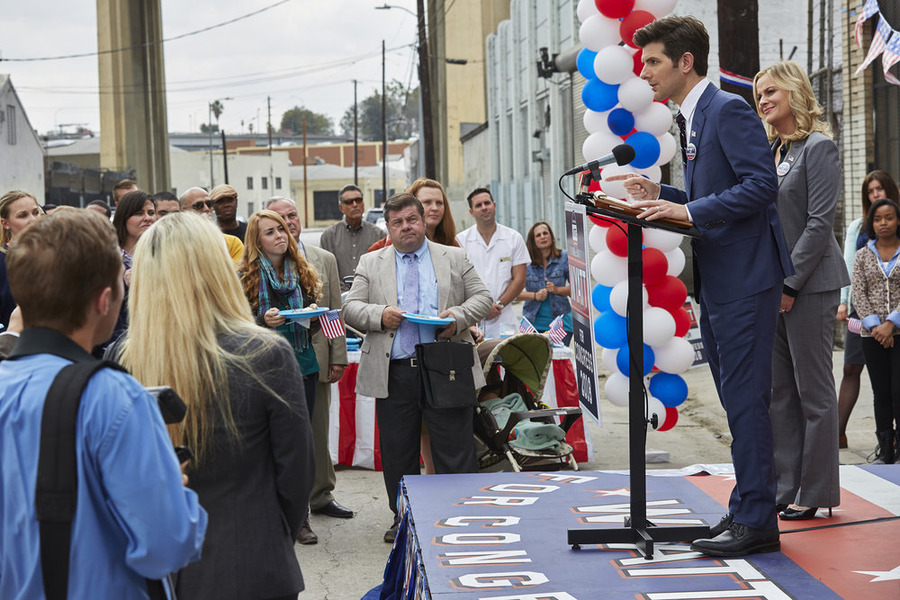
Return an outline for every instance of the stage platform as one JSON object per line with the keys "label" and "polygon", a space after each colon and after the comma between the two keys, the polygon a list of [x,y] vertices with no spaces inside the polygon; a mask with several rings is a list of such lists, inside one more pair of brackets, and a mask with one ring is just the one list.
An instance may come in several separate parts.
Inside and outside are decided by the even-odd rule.
{"label": "stage platform", "polygon": [[[621,527],[629,509],[629,477],[621,472],[492,473],[405,477],[400,501],[403,524],[389,560],[384,587],[395,594],[391,598],[452,598],[456,600],[583,600],[601,598],[661,600],[716,599],[900,599],[900,466],[841,466],[842,502],[830,519],[824,510],[813,521],[780,522],[782,552],[719,560],[690,551],[689,544],[657,544],[653,560],[646,560],[627,545],[591,545],[575,551],[567,543],[567,529],[586,527]],[[647,479],[648,519],[657,526],[715,524],[722,516],[733,481],[729,465],[712,465],[676,471],[649,471]]]}

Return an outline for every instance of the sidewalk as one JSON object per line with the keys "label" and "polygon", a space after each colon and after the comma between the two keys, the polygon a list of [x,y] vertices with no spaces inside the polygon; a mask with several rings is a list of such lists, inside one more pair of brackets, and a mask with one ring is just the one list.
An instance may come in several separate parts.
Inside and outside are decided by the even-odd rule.
{"label": "sidewalk", "polygon": [[[358,512],[354,519],[336,519],[319,515],[311,515],[311,526],[320,539],[315,546],[295,546],[306,583],[306,591],[299,597],[320,600],[355,600],[380,583],[391,546],[381,540],[391,521],[381,473],[355,468],[338,467],[336,501]],[[647,441],[647,453],[668,453],[669,462],[647,464],[648,469],[674,469],[696,464],[730,463],[730,437],[724,413],[716,395],[711,375],[705,366],[684,374],[690,390],[688,399],[679,409],[679,420],[674,429],[661,433],[649,431]],[[628,468],[628,408],[612,406],[604,397],[601,402],[602,427],[588,421],[588,429],[593,443],[594,457],[579,467],[583,470],[622,470]],[[841,464],[865,464],[868,455],[876,445],[871,389],[867,375],[864,371],[859,401],[851,417],[848,432],[849,448],[840,451]],[[843,364],[843,352],[834,352],[835,380],[839,386]]]}

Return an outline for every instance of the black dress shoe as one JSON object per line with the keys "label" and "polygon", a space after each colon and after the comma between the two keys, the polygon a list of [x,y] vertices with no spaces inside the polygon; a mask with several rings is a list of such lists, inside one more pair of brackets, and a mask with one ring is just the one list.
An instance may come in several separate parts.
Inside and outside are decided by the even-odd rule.
{"label": "black dress shoe", "polygon": [[728,529],[731,525],[733,521],[733,513],[726,513],[717,524],[710,527],[710,538],[714,538],[716,537]]}
{"label": "black dress shoe", "polygon": [[[818,509],[817,507],[811,507],[803,510],[787,507],[779,513],[779,518],[783,520],[809,520],[816,517]],[[829,517],[832,516],[832,509],[829,507]]]}
{"label": "black dress shoe", "polygon": [[732,523],[729,529],[714,538],[694,540],[690,549],[712,556],[729,557],[743,556],[754,553],[774,552],[780,550],[779,529],[765,530],[757,530],[739,523]]}
{"label": "black dress shoe", "polygon": [[310,510],[313,514],[322,514],[336,518],[352,518],[355,514],[353,511],[344,507],[335,501],[333,500],[322,507]]}
{"label": "black dress shoe", "polygon": [[779,513],[783,511],[788,508],[788,504],[777,503],[776,505],[775,503],[775,509],[776,513]]}

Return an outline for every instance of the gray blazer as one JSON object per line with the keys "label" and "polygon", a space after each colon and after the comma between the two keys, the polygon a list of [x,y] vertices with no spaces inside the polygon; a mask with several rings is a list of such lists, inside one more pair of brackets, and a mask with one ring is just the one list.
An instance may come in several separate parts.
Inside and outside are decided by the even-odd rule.
{"label": "gray blazer", "polygon": [[[346,323],[367,333],[361,348],[361,357],[355,391],[361,395],[382,399],[388,395],[388,374],[391,349],[396,331],[382,329],[381,318],[385,306],[398,306],[396,275],[396,250],[392,245],[364,255],[360,259],[352,287],[344,303],[343,314]],[[438,311],[450,310],[456,320],[457,332],[452,341],[474,342],[467,328],[486,317],[492,308],[492,297],[462,249],[427,241],[438,284]],[[473,345],[474,365],[472,369],[477,389],[484,385],[483,373]]]}
{"label": "gray blazer", "polygon": [[814,132],[805,140],[793,142],[784,162],[791,166],[787,172],[778,176],[777,207],[796,273],[786,278],[784,284],[802,294],[836,290],[848,284],[849,276],[833,228],[836,206],[842,190],[839,151],[832,140],[819,132]]}

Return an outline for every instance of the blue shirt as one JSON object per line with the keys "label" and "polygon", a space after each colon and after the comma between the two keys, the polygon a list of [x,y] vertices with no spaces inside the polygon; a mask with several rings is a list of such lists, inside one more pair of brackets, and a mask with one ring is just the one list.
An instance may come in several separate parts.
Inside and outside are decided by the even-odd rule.
{"label": "blue shirt", "polygon": [[[546,331],[551,321],[560,315],[564,315],[564,331],[572,332],[571,315],[571,305],[568,297],[555,294],[548,294],[544,301],[526,300],[523,305],[523,316],[529,320],[539,331]],[[546,288],[547,281],[553,282],[557,287],[564,287],[569,279],[568,253],[562,249],[560,256],[550,259],[546,267],[536,263],[529,263],[526,267],[526,281],[525,292],[535,292]]]}
{"label": "blue shirt", "polygon": [[[199,505],[196,493],[182,485],[180,468],[172,448],[172,444],[154,400],[132,376],[106,368],[94,375],[83,393],[76,425],[76,442],[78,478],[77,508],[72,525],[68,598],[137,599],[148,598],[145,578],[158,579],[199,558],[208,516]],[[16,352],[38,339],[52,343],[60,355],[38,354],[0,362],[0,598],[7,600],[44,598],[40,561],[39,528],[35,515],[35,491],[42,412],[46,395],[57,372],[74,360],[85,360],[91,357],[67,337],[48,329],[28,329],[22,333]]]}
{"label": "blue shirt", "polygon": [[[438,316],[438,295],[437,280],[426,239],[418,250],[412,253],[417,257],[418,275],[418,314],[433,316]],[[402,257],[406,254],[395,249],[397,294],[399,306],[403,307],[403,284],[408,266]],[[435,341],[437,325],[417,324],[420,343],[430,343]],[[399,336],[395,336],[391,352],[391,359],[405,358],[397,340]]]}

